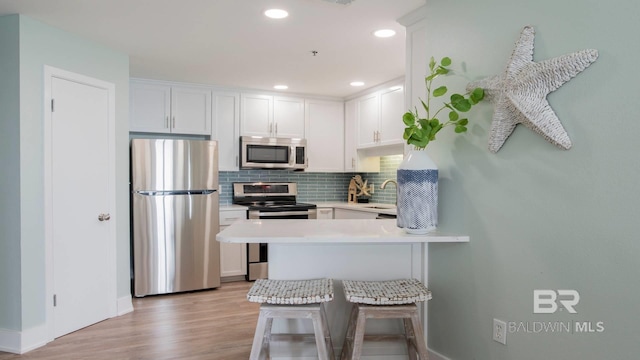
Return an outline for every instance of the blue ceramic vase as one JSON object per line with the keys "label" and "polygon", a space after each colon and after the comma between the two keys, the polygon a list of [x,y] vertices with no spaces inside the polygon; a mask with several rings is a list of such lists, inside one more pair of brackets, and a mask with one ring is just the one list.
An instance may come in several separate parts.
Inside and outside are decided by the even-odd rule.
{"label": "blue ceramic vase", "polygon": [[407,154],[397,170],[397,181],[398,185],[397,194],[397,227],[404,229],[407,233],[414,234],[425,234],[436,229],[438,220],[437,212],[438,196],[438,170],[436,165],[423,150],[412,150]]}

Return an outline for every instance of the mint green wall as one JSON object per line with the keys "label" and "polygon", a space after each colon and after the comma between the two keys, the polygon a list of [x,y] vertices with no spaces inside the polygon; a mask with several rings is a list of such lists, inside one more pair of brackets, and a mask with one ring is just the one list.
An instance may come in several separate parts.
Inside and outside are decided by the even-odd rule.
{"label": "mint green wall", "polygon": [[[0,260],[10,259],[7,263],[13,266],[7,278],[1,277],[2,293],[0,297],[0,328],[25,330],[45,323],[45,268],[43,190],[44,153],[43,144],[43,124],[44,64],[114,83],[116,90],[116,161],[117,267],[118,297],[129,295],[129,239],[128,184],[128,57],[85,40],[78,36],[70,34],[23,16],[9,16],[9,33],[19,34],[19,119],[15,118],[7,127],[13,135],[19,136],[19,145],[16,139],[12,140],[14,154],[8,157],[12,169],[18,170],[14,157],[19,157],[19,175],[13,173],[8,181],[10,189],[19,190],[19,203],[0,203],[0,215],[12,211],[19,212],[20,232],[12,231],[9,252],[0,254]],[[13,302],[20,298],[21,307],[17,316],[15,305],[11,309],[13,315],[6,319],[4,304]],[[18,84],[14,82],[8,86],[8,91],[12,93],[18,91]],[[17,293],[5,295],[5,288]],[[6,157],[3,153],[0,158],[4,163]],[[12,57],[18,58],[14,48]],[[3,84],[2,89],[7,90],[7,85]]]}
{"label": "mint green wall", "polygon": [[[630,0],[594,1],[519,0],[459,1],[431,0],[427,2],[427,53],[439,58],[445,55],[466,63],[466,77],[457,80],[462,87],[470,80],[500,73],[504,68],[523,26],[532,24],[536,30],[534,60],[540,61],[586,48],[599,49],[600,56],[596,63],[547,98],[573,140],[573,148],[568,151],[558,149],[530,130],[520,125],[497,154],[488,153],[487,144],[493,107],[487,103],[473,110],[469,133],[461,137],[443,133],[429,151],[441,169],[440,198],[440,227],[444,230],[464,233],[472,236],[470,244],[431,244],[429,255],[429,282],[434,298],[429,303],[429,347],[451,359],[531,360],[538,359],[630,359],[638,357],[640,279],[640,223],[637,219],[640,200],[640,161],[637,135],[640,131],[635,99],[638,93],[640,48],[637,44],[639,2]],[[515,322],[604,321],[604,332],[587,334],[509,332],[506,347],[492,340],[492,318]],[[533,289],[575,289],[582,295],[575,315],[560,311],[555,314],[533,314]]]}
{"label": "mint green wall", "polygon": [[20,130],[19,125],[19,57],[18,16],[1,16],[0,22],[0,77],[0,169],[2,169],[0,179],[0,328],[16,330],[21,327],[20,312],[20,259],[17,255],[20,250],[20,172],[19,143]]}

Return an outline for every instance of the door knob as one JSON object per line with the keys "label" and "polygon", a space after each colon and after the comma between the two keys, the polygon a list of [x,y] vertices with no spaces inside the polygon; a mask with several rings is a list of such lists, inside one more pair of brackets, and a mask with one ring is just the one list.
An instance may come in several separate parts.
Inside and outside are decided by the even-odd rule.
{"label": "door knob", "polygon": [[106,221],[110,220],[110,214],[106,213],[108,214],[101,214],[98,216],[98,220],[101,221]]}

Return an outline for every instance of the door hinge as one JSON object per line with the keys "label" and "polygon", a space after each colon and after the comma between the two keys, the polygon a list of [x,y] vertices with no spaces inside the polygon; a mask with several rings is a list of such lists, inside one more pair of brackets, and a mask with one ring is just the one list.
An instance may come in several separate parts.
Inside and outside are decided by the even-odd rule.
{"label": "door hinge", "polygon": [[57,305],[57,295],[54,294],[53,297],[53,306],[56,307]]}
{"label": "door hinge", "polygon": [[54,112],[54,100],[52,97],[51,102],[51,112]]}

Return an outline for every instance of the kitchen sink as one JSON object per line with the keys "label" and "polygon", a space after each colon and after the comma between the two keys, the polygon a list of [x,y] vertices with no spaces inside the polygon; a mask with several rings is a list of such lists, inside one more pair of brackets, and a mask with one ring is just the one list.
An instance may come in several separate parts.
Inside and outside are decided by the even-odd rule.
{"label": "kitchen sink", "polygon": [[363,206],[364,208],[375,209],[382,209],[391,210],[396,208],[396,207],[391,205],[387,206],[375,205],[371,205],[373,206]]}

